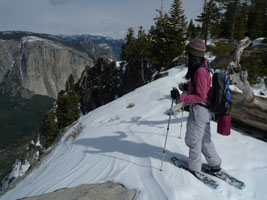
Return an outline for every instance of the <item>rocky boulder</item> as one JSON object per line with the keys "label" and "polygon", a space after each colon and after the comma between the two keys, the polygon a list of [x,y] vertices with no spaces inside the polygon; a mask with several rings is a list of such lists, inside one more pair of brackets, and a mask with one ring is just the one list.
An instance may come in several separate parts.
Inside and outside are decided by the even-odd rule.
{"label": "rocky boulder", "polygon": [[80,185],[76,187],[70,188],[66,188],[60,189],[50,193],[45,194],[38,196],[20,199],[23,200],[133,200],[135,196],[136,192],[135,190],[128,190],[122,185],[117,183],[109,182],[104,182],[106,183],[96,184],[86,184]]}

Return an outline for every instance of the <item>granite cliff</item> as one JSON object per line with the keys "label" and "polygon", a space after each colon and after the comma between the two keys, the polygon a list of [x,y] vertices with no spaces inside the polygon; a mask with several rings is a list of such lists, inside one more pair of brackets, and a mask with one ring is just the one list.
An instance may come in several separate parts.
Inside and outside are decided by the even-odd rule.
{"label": "granite cliff", "polygon": [[73,74],[75,80],[78,80],[86,65],[89,66],[93,66],[93,61],[87,54],[54,41],[34,36],[22,37],[20,40],[0,40],[0,77],[1,89],[4,93],[8,93],[14,95],[20,92],[23,98],[28,98],[35,94],[38,94],[56,98],[59,91],[64,89],[66,80],[70,74]]}

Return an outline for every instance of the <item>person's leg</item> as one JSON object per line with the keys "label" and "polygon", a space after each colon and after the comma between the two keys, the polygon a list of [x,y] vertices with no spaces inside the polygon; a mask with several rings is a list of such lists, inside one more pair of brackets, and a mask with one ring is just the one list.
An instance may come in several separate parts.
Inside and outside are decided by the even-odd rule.
{"label": "person's leg", "polygon": [[209,119],[209,113],[205,111],[205,109],[198,105],[192,105],[194,106],[190,106],[190,111],[187,123],[187,128],[185,140],[186,145],[189,147],[189,154],[188,163],[189,169],[193,171],[200,172],[202,163],[201,158],[202,140],[204,133],[206,125]]}
{"label": "person's leg", "polygon": [[202,141],[202,152],[206,159],[209,165],[209,166],[214,167],[220,168],[221,163],[222,161],[216,150],[215,146],[211,139],[210,124],[211,123],[207,123]]}

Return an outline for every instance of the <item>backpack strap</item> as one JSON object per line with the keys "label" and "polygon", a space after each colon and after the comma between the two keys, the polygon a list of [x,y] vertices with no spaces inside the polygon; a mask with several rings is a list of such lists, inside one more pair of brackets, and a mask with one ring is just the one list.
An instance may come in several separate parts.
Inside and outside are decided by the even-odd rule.
{"label": "backpack strap", "polygon": [[199,67],[204,67],[205,68],[212,74],[214,74],[213,70],[206,65],[204,64]]}
{"label": "backpack strap", "polygon": [[[207,69],[211,74],[214,74],[213,70],[210,68],[205,64],[202,65],[198,67],[203,67]],[[193,89],[195,90],[196,86],[194,82],[194,80],[192,80]]]}

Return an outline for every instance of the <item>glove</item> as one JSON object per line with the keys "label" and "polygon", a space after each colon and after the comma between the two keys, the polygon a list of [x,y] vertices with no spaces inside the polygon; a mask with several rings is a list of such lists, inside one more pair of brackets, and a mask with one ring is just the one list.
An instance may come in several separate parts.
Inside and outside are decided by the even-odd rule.
{"label": "glove", "polygon": [[178,90],[179,89],[173,88],[170,93],[171,93],[171,98],[176,100],[177,103],[180,98],[180,94]]}

